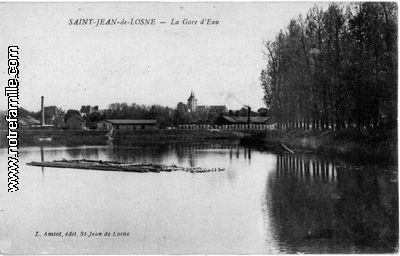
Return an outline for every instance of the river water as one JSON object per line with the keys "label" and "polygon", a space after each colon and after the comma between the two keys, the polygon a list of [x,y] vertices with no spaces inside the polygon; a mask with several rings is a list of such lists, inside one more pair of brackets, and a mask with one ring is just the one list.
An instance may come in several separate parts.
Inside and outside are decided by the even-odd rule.
{"label": "river water", "polygon": [[[362,167],[309,155],[277,154],[234,145],[218,145],[143,147],[88,146],[72,147],[25,147],[20,149],[20,190],[16,193],[1,193],[0,204],[0,252],[16,254],[60,253],[69,254],[166,254],[249,254],[304,253],[376,253],[395,252],[398,242],[398,194],[397,171],[375,166]],[[217,167],[226,168],[223,172],[194,174],[183,172],[161,173],[134,173],[48,168],[26,166],[26,162],[59,160],[64,159],[81,159],[131,161],[142,161],[183,166]],[[1,160],[1,187],[6,188],[7,174],[6,161]],[[44,236],[46,232],[61,232],[63,237]],[[6,149],[0,149],[0,159],[6,159]],[[89,232],[102,233],[102,236],[89,236]],[[76,236],[65,236],[69,232],[76,232]],[[125,233],[125,236],[112,236],[118,234]],[[82,232],[87,232],[87,236],[81,236]],[[111,236],[104,236],[107,231]]]}

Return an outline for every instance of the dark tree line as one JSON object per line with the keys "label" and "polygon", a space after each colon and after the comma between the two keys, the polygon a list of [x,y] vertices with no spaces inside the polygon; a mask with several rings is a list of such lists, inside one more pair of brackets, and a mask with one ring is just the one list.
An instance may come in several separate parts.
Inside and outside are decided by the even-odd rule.
{"label": "dark tree line", "polygon": [[277,35],[276,39],[265,43],[265,54],[267,61],[267,67],[261,71],[261,83],[265,94],[264,98],[265,102],[270,109],[270,113],[277,118],[279,127],[312,127],[318,129],[334,128],[339,129],[349,126],[369,128],[395,126],[397,116],[397,4],[388,2],[382,3],[364,2],[366,3],[331,3],[325,11],[316,6],[309,11],[306,16],[290,21],[289,25]]}

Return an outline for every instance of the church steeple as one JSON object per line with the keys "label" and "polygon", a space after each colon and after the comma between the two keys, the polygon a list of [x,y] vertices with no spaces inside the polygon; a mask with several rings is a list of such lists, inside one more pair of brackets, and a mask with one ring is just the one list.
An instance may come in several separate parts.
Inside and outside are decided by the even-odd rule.
{"label": "church steeple", "polygon": [[188,103],[187,105],[190,112],[196,111],[197,105],[197,100],[194,94],[193,90],[192,90],[189,98],[188,99]]}

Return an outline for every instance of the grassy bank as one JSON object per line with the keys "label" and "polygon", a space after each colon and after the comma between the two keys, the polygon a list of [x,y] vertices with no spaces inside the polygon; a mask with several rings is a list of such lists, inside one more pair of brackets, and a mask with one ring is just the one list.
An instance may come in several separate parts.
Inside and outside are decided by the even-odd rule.
{"label": "grassy bank", "polygon": [[353,129],[349,129],[338,131],[306,131],[298,129],[293,129],[285,131],[271,131],[255,133],[242,139],[243,144],[255,145],[265,149],[281,149],[281,142],[295,152],[310,152],[344,158],[354,161],[382,164],[397,165],[397,129],[390,130],[360,131]]}

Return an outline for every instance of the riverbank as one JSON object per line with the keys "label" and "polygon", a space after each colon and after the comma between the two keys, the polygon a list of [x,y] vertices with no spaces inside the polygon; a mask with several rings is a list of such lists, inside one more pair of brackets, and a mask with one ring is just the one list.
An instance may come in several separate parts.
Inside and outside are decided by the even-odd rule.
{"label": "riverbank", "polygon": [[253,145],[261,148],[265,150],[269,150],[282,149],[282,144],[287,146],[291,150],[295,152],[309,152],[343,158],[362,163],[377,163],[391,165],[397,165],[397,129],[373,131],[365,131],[361,132],[354,129],[349,129],[338,131],[324,130],[326,131],[306,131],[298,129],[292,129],[284,131],[268,131],[255,133],[242,139],[241,142],[248,145]]}
{"label": "riverbank", "polygon": [[243,134],[238,132],[217,130],[129,130],[125,131],[121,130],[115,133],[114,132],[113,144],[125,146],[134,145],[164,144],[185,144],[189,143],[210,142],[215,142],[224,141],[235,142],[239,143],[239,141],[243,136]]}
{"label": "riverbank", "polygon": [[[176,144],[214,142],[226,141],[239,143],[240,138],[244,137],[243,133],[231,131],[207,130],[122,130],[115,132],[111,140],[107,135],[108,131],[88,131],[78,130],[56,129],[21,129],[19,132],[19,146],[26,146],[42,144],[61,145],[73,146],[74,145],[105,145],[111,143],[115,145],[127,146],[136,145],[163,144]],[[4,148],[7,144],[6,138],[8,130],[0,130],[0,146]]]}
{"label": "riverbank", "polygon": [[[107,131],[92,131],[49,129],[37,129],[35,130],[19,130],[19,140],[20,146],[40,145],[44,144],[73,146],[74,145],[105,145],[111,143],[118,146],[147,145],[189,144],[194,143],[223,143],[228,142],[257,147],[263,150],[281,151],[285,150],[282,144],[295,152],[310,152],[334,157],[338,157],[358,162],[377,163],[391,165],[397,165],[397,129],[361,132],[350,129],[338,131],[306,131],[298,129],[294,129],[283,131],[254,131],[246,135],[242,132],[218,130],[143,130],[119,131],[115,133],[111,141],[107,136]],[[6,142],[7,130],[0,130],[1,147],[6,147]]]}
{"label": "riverbank", "polygon": [[[64,145],[68,146],[79,145],[105,145],[107,142],[106,131],[91,131],[75,130],[53,129],[19,129],[18,132],[18,138],[19,146],[27,146],[41,144]],[[5,147],[7,144],[7,130],[0,130],[0,143],[1,147]]]}

